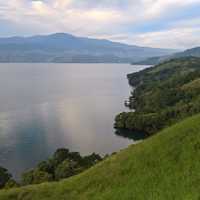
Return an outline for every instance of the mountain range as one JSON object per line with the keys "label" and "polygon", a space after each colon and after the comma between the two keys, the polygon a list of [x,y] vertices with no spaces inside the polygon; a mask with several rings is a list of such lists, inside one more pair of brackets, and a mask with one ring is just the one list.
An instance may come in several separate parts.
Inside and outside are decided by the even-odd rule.
{"label": "mountain range", "polygon": [[187,57],[200,57],[200,47],[196,47],[194,48],[188,49],[184,51],[176,53],[170,55],[154,57],[148,58],[138,62],[133,62],[133,64],[150,65],[155,65],[171,59]]}
{"label": "mountain range", "polygon": [[95,62],[117,62],[121,63],[136,62],[152,57],[157,57],[169,55],[177,52],[177,50],[169,49],[152,48],[148,47],[142,47],[114,42],[108,40],[102,39],[95,39],[83,37],[79,37],[75,36],[65,33],[56,33],[49,35],[39,35],[28,37],[18,37],[0,38],[0,62],[57,62],[70,63],[81,62],[86,63]]}

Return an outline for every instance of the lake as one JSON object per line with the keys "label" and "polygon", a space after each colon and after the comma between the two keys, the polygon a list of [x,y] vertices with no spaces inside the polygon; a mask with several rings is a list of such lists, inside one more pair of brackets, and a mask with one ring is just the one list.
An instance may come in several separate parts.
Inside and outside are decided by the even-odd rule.
{"label": "lake", "polygon": [[128,98],[131,90],[126,77],[127,73],[138,71],[148,66],[135,66],[127,64],[6,64],[2,63],[0,66],[0,166],[6,167],[16,178],[25,170],[35,166],[40,161],[48,158],[57,148],[64,147],[68,148],[72,151],[78,151],[83,155],[95,152],[101,154],[105,154],[114,152],[126,147],[134,141],[132,140],[117,136],[113,127],[114,118],[116,114],[122,111],[126,111],[124,104],[124,100]]}

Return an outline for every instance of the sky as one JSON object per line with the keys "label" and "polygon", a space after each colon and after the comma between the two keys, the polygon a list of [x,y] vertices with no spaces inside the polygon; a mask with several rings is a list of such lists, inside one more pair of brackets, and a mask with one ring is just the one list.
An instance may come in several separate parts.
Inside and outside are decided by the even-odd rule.
{"label": "sky", "polygon": [[200,0],[5,0],[0,0],[0,37],[21,36],[27,36],[39,34],[48,34],[60,32],[64,32],[80,36],[105,39],[130,44],[142,46],[147,46],[164,48],[185,49],[200,46]]}

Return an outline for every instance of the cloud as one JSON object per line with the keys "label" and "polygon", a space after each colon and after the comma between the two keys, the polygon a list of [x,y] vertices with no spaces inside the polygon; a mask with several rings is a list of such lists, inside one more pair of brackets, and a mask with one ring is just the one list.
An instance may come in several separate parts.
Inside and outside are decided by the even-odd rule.
{"label": "cloud", "polygon": [[168,27],[167,28],[167,29],[156,31],[151,31],[143,33],[144,32],[134,33],[111,34],[100,36],[98,37],[100,38],[107,38],[111,40],[125,43],[129,44],[133,44],[143,46],[148,46],[160,48],[166,47],[165,48],[183,49],[190,48],[198,46],[200,46],[200,17],[196,19],[186,20],[182,20],[178,22],[170,24],[172,25]]}
{"label": "cloud", "polygon": [[175,29],[171,29],[163,31],[153,32],[137,35],[130,37],[129,40],[130,41],[134,42],[136,44],[146,46],[151,46],[161,48],[164,46],[166,48],[182,49],[195,47],[196,46],[200,46],[200,41],[199,37],[200,33],[200,28],[192,29],[194,28],[173,28]]}
{"label": "cloud", "polygon": [[[67,32],[82,36],[98,37],[100,38],[104,37],[108,39],[110,38],[116,41],[124,41],[128,43],[137,44],[166,47],[168,38],[165,38],[168,34],[173,33],[172,37],[172,41],[177,41],[177,34],[189,42],[177,42],[170,45],[172,47],[174,46],[187,47],[191,45],[197,40],[196,35],[197,31],[196,27],[198,22],[193,22],[192,26],[183,29],[187,20],[187,17],[183,18],[182,23],[177,29],[173,24],[176,18],[180,12],[186,15],[188,8],[194,6],[200,8],[200,0],[118,0],[101,0],[97,1],[91,0],[8,0],[0,2],[0,21],[5,21],[11,26],[15,27],[16,31],[11,31],[10,28],[3,32],[4,35],[21,35],[44,34],[55,32]],[[3,23],[5,29],[9,26]],[[143,27],[146,26],[145,31],[140,27]],[[155,27],[162,29],[153,31],[156,28]],[[165,22],[165,27],[160,25]],[[189,34],[192,38],[186,38]]]}

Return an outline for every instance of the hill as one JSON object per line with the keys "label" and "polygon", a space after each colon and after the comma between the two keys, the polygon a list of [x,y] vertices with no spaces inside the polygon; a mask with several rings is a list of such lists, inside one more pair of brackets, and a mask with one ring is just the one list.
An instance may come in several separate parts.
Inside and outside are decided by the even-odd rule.
{"label": "hill", "polygon": [[81,37],[77,37],[66,33],[55,33],[57,34],[45,35],[40,35],[29,37],[20,37],[0,38],[0,62],[67,62],[71,63],[75,62],[79,63],[80,62],[126,62],[126,63],[143,59],[154,56],[159,56],[166,55],[177,52],[177,51],[169,49],[161,49],[157,48],[141,47],[132,45],[128,45],[107,40],[94,39]]}
{"label": "hill", "polygon": [[48,183],[24,187],[17,189],[5,190],[0,192],[0,200],[53,200],[57,199],[78,200],[127,200],[131,199],[144,200],[164,200],[168,199],[197,200],[200,198],[200,186],[199,181],[200,163],[199,159],[200,155],[200,115],[196,115],[162,131],[158,134],[136,145],[133,145],[102,162],[85,172],[81,174],[57,183]]}
{"label": "hill", "polygon": [[200,112],[200,87],[199,83],[200,75],[200,58],[190,57],[173,59],[139,72],[128,75],[129,83],[131,86],[135,88],[130,98],[129,107],[135,110],[132,112],[124,112],[116,116],[115,123],[115,127],[119,129],[130,129],[136,131],[141,131],[150,134],[156,133],[159,130],[196,113]]}
{"label": "hill", "polygon": [[200,47],[194,47],[196,48],[188,49],[182,52],[176,53],[171,57],[173,58],[178,58],[191,56],[196,57],[200,57]]}
{"label": "hill", "polygon": [[130,64],[135,65],[156,65],[165,61],[166,60],[170,59],[169,57],[172,55],[167,55],[169,56],[151,57],[137,62],[133,62]]}
{"label": "hill", "polygon": [[186,51],[176,53],[171,55],[164,56],[158,57],[154,57],[148,58],[144,60],[137,62],[136,62],[132,64],[148,65],[155,65],[171,59],[186,57],[200,57],[200,47],[195,47],[195,48],[184,50]]}

